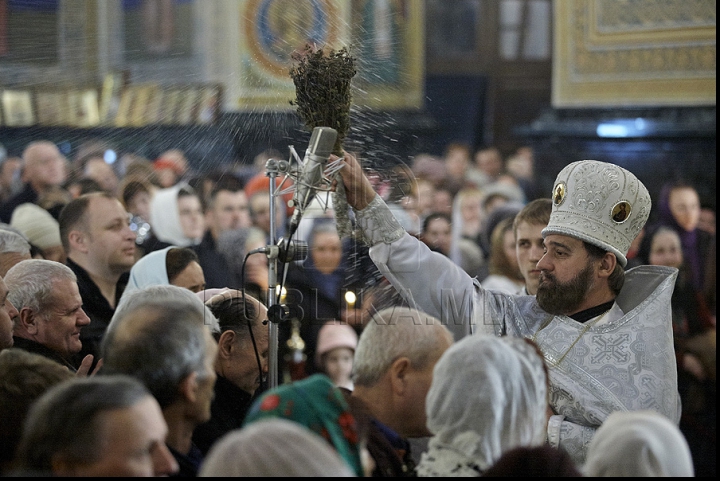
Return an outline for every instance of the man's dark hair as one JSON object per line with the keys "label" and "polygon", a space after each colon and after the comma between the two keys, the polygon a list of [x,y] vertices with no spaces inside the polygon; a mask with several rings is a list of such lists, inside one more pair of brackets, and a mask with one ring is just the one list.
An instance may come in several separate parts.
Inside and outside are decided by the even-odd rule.
{"label": "man's dark hair", "polygon": [[94,192],[82,195],[66,204],[61,211],[58,220],[62,244],[66,252],[70,253],[69,233],[75,229],[81,230],[87,232],[89,227],[85,218],[91,199],[101,197],[114,200],[116,199],[112,194],[102,191],[98,192]]}
{"label": "man's dark hair", "polygon": [[175,278],[192,262],[194,261],[199,264],[199,259],[195,251],[188,247],[178,247],[169,249],[166,256],[166,268],[169,282],[172,283]]}
{"label": "man's dark hair", "polygon": [[426,217],[423,223],[422,233],[427,232],[428,227],[431,222],[437,219],[442,219],[447,220],[448,224],[452,224],[451,216],[443,212],[433,212]]}
{"label": "man's dark hair", "polygon": [[17,452],[18,468],[24,472],[51,473],[53,457],[60,455],[68,461],[75,463],[90,463],[99,459],[102,454],[103,434],[101,418],[103,413],[133,406],[151,394],[139,381],[128,376],[95,376],[79,379],[74,378],[63,382],[49,389],[31,407]]}
{"label": "man's dark hair", "polygon": [[263,320],[256,320],[258,312],[254,303],[247,301],[245,297],[238,295],[218,302],[206,304],[213,314],[218,320],[221,332],[215,334],[216,340],[219,340],[221,334],[226,331],[231,330],[237,334],[239,338],[243,341],[250,338],[248,327],[249,323],[253,328]]}
{"label": "man's dark hair", "polygon": [[225,175],[217,180],[209,194],[207,201],[207,209],[212,209],[215,201],[219,192],[224,191],[229,191],[233,193],[244,190],[244,184],[239,179],[232,175]]}
{"label": "man's dark hair", "polygon": [[[609,286],[616,296],[619,294],[624,284],[625,276],[625,270],[618,261],[613,272],[611,274],[608,279]],[[587,242],[583,241],[583,243],[588,254],[592,259],[597,260],[601,259],[608,251]]]}

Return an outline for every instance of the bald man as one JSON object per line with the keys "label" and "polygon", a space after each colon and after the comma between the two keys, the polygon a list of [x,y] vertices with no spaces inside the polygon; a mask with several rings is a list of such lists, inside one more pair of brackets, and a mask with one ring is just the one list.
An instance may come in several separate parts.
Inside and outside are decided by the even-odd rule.
{"label": "bald man", "polygon": [[10,223],[12,213],[17,206],[24,203],[37,203],[39,198],[48,190],[63,185],[67,178],[67,160],[62,154],[54,143],[44,140],[30,142],[25,149],[22,156],[22,180],[24,184],[23,190],[6,201],[0,208],[0,221]]}

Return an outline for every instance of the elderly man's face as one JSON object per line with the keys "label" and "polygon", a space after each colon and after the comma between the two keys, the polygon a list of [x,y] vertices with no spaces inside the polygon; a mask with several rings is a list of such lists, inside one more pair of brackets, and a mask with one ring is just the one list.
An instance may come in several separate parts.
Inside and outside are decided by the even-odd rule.
{"label": "elderly man's face", "polygon": [[2,278],[0,276],[0,350],[13,346],[13,333],[14,319],[19,315],[17,310],[8,299],[8,289]]}
{"label": "elderly man's face", "polygon": [[34,339],[41,344],[58,353],[64,358],[68,359],[81,350],[80,332],[83,326],[89,325],[90,320],[82,308],[83,302],[76,282],[68,279],[61,279],[53,282],[53,290],[49,300],[43,311],[36,314],[37,318],[34,335]]}
{"label": "elderly man's face", "polygon": [[[234,342],[229,365],[228,378],[231,382],[248,393],[253,394],[260,387],[261,379],[252,342],[246,335],[243,341],[236,336]],[[263,377],[267,375],[269,358],[269,345],[268,328],[261,322],[267,319],[267,307],[257,302],[253,302],[257,313],[254,324],[253,333],[261,366]]]}
{"label": "elderly man's face", "polygon": [[40,144],[30,149],[25,159],[25,166],[23,176],[23,180],[36,184],[42,188],[61,185],[66,181],[67,173],[66,159],[54,145],[50,144]]}

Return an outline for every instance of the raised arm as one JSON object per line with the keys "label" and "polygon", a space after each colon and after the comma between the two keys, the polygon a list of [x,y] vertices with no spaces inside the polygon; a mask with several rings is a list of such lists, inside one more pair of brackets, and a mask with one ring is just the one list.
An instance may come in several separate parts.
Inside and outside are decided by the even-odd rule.
{"label": "raised arm", "polygon": [[[360,164],[352,154],[345,153],[343,161],[345,165],[340,171],[341,176],[345,187],[346,196],[348,203],[356,212],[365,209],[374,198],[376,194],[369,180],[364,173]],[[331,154],[330,163],[340,158]]]}
{"label": "raised arm", "polygon": [[472,313],[475,288],[472,278],[446,256],[432,251],[422,242],[406,233],[381,198],[373,189],[369,179],[365,176],[359,163],[352,155],[346,153],[344,158],[345,166],[340,172],[345,186],[348,203],[355,211],[358,226],[370,244],[370,257],[382,273],[413,307],[428,313],[445,322],[458,339],[468,333]]}

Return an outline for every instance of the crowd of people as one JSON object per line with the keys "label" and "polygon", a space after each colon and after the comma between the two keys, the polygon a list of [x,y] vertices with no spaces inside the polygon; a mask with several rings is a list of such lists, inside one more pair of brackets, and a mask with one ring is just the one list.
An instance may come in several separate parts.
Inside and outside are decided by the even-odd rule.
{"label": "crowd of people", "polygon": [[[251,165],[223,165],[196,172],[180,150],[172,149],[151,160],[132,154],[108,156],[109,145],[89,139],[69,159],[49,140],[31,141],[20,156],[0,161],[0,475],[347,476],[702,476],[715,474],[715,221],[691,184],[678,179],[666,185],[656,200],[632,173],[617,165],[590,160],[571,162],[558,174],[551,192],[541,192],[535,180],[532,150],[523,146],[504,159],[498,148],[449,143],[442,156],[416,154],[411,164],[380,173],[364,170],[361,155],[330,156],[340,164],[343,196],[322,193],[305,209],[294,240],[308,243],[308,258],[279,262],[278,288],[270,289],[269,247],[283,235],[293,211],[290,192],[272,199],[263,161],[280,153],[263,151]],[[278,322],[278,386],[269,386],[271,323]],[[353,234],[343,237],[342,217],[351,219]],[[341,196],[349,211],[335,214]],[[285,307],[283,317],[271,308],[276,303]]]}

